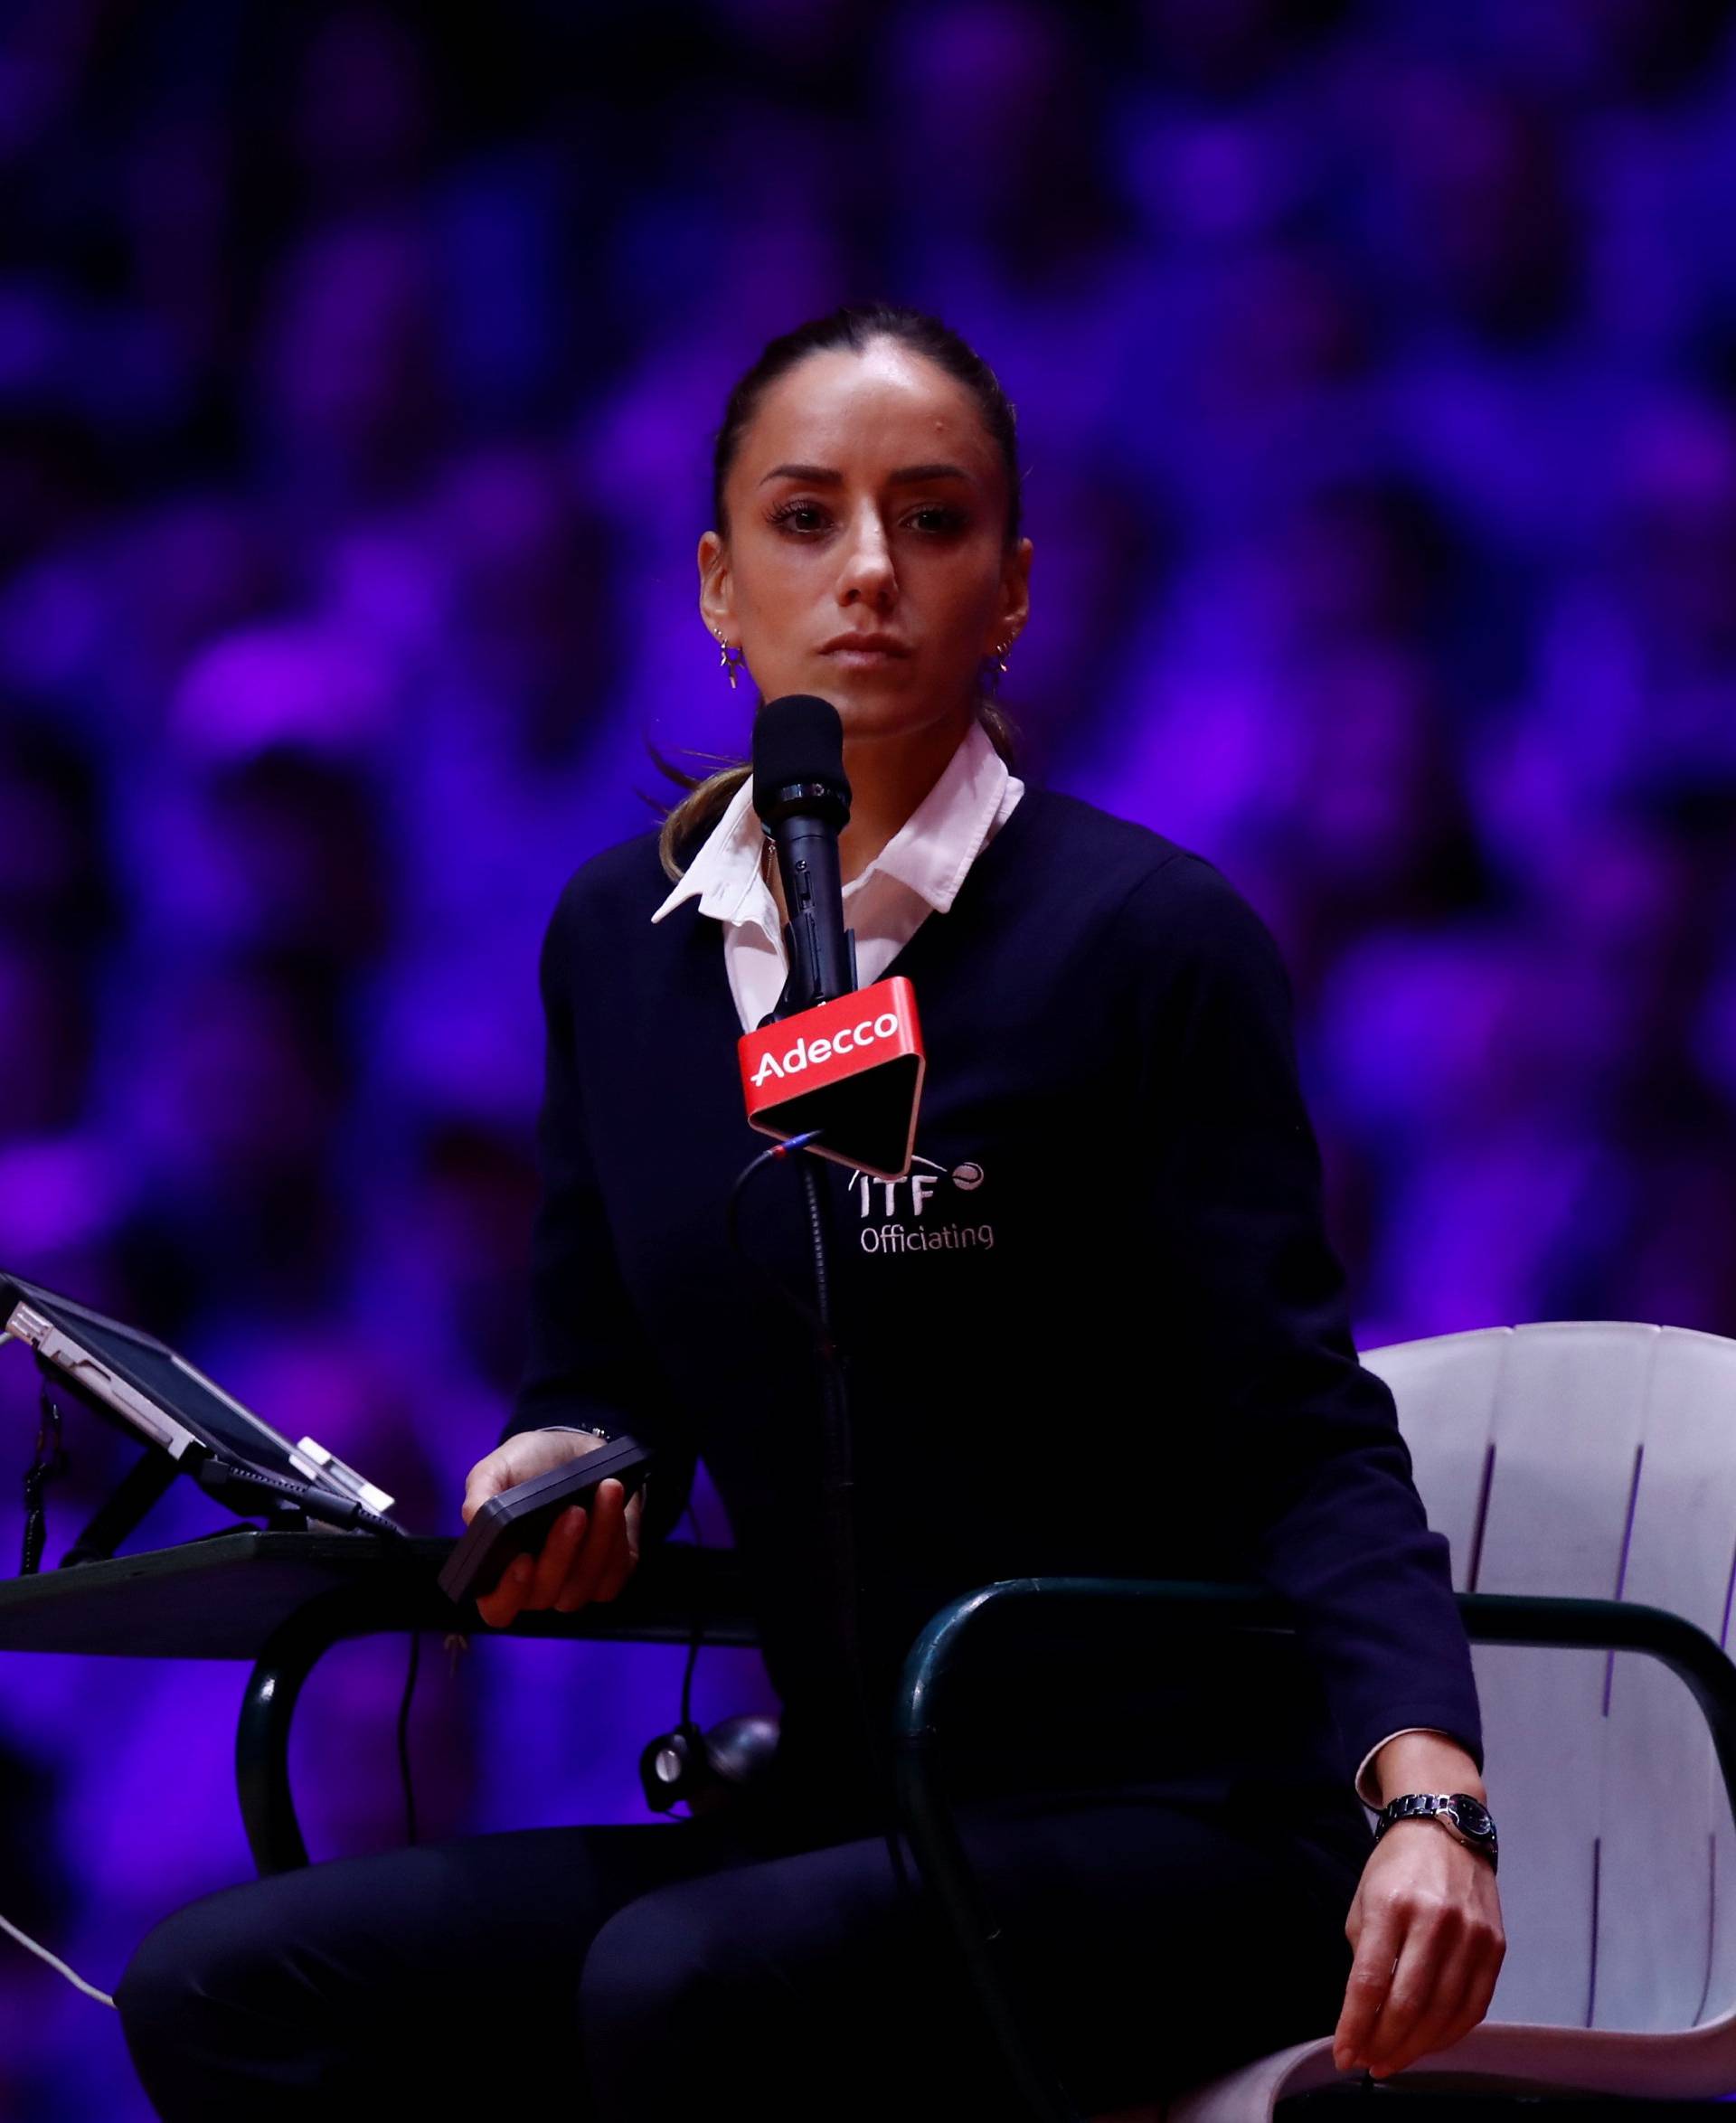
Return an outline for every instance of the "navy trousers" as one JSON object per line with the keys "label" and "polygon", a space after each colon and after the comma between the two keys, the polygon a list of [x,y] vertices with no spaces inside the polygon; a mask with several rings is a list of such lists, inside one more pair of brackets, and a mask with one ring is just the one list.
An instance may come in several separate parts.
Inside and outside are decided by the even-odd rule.
{"label": "navy trousers", "polygon": [[[686,2117],[990,2118],[1016,2113],[951,1946],[927,1902],[898,1891],[883,1841],[868,1838],[778,1851],[739,1826],[712,1822],[523,1831],[335,1862],[229,1889],[182,1909],[147,1936],[126,1972],[117,1999],[133,2060],[159,2115],[170,2123],[265,2123],[401,2115],[409,2123],[514,2117],[632,2123]],[[964,1815],[967,1844],[1002,1918],[1028,2022],[1088,2112],[1124,2106],[1333,2026],[1350,1959],[1342,1928],[1367,1841],[1354,1807],[1311,1821],[1125,1793],[984,1802]]]}

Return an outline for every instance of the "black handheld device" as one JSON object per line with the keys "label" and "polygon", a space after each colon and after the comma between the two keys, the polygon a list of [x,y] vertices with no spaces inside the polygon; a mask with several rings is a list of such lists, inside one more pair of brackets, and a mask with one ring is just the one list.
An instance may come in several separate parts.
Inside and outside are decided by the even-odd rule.
{"label": "black handheld device", "polygon": [[537,1551],[560,1514],[574,1504],[586,1504],[601,1481],[620,1479],[629,1496],[640,1488],[653,1457],[649,1448],[624,1436],[507,1489],[484,1502],[440,1569],[439,1580],[442,1590],[455,1603],[486,1596],[495,1590],[507,1567],[519,1554]]}

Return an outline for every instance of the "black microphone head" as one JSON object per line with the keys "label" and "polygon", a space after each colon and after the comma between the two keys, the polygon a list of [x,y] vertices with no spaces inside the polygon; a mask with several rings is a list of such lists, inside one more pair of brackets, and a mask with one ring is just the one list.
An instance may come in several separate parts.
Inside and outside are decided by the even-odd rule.
{"label": "black microphone head", "polygon": [[755,720],[752,741],[753,806],[763,825],[793,814],[820,815],[841,827],[850,817],[851,788],[843,766],[843,730],[838,712],[833,704],[818,696],[792,694],[765,703]]}

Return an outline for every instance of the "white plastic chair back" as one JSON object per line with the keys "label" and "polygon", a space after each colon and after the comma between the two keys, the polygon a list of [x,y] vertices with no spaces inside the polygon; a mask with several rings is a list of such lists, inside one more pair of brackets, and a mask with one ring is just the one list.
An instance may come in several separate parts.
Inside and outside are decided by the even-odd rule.
{"label": "white plastic chair back", "polygon": [[[1684,1330],[1618,1323],[1560,1323],[1483,1330],[1368,1351],[1363,1362],[1392,1385],[1429,1523],[1449,1538],[1458,1590],[1625,1599],[1670,1609],[1726,1644],[1736,1575],[1736,1342]],[[1685,2030],[1736,2007],[1736,1840],[1703,1721],[1681,1683],[1642,1655],[1477,1647],[1491,1801],[1504,1836],[1501,1882],[1510,1949],[1491,2020],[1637,2031]]]}

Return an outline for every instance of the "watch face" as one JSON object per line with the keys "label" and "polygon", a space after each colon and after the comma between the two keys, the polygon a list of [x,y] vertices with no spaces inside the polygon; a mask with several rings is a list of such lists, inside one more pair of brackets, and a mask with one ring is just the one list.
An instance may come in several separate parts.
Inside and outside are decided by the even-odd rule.
{"label": "watch face", "polygon": [[1486,1809],[1477,1801],[1467,1795],[1455,1794],[1452,1800],[1452,1809],[1458,1826],[1466,1835],[1478,1838],[1493,1837],[1494,1824]]}

